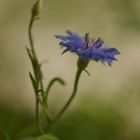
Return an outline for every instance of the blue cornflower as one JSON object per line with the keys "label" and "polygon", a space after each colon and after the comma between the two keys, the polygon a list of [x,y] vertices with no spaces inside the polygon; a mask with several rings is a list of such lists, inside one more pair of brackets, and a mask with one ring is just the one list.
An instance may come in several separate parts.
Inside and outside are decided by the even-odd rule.
{"label": "blue cornflower", "polygon": [[104,41],[99,38],[95,41],[94,39],[89,38],[89,33],[86,33],[84,37],[81,37],[75,33],[71,32],[72,31],[67,31],[67,35],[66,36],[60,35],[56,35],[56,38],[60,39],[62,41],[58,44],[62,47],[65,48],[65,49],[62,54],[69,51],[77,54],[82,61],[84,62],[88,62],[89,60],[93,60],[97,62],[100,61],[103,63],[108,63],[111,67],[111,64],[112,62],[118,60],[115,57],[115,55],[121,54],[120,53],[117,49],[113,48],[110,48],[104,44]]}

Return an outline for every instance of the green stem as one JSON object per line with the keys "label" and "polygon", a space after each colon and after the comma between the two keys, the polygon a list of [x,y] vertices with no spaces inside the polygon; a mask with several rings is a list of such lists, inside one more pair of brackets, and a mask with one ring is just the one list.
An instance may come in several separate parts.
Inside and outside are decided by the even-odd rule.
{"label": "green stem", "polygon": [[53,122],[53,119],[49,111],[48,110],[48,109],[46,102],[43,106],[44,111],[50,124]]}
{"label": "green stem", "polygon": [[[36,67],[39,67],[39,65],[37,57],[35,52],[33,39],[32,34],[32,32],[33,24],[35,20],[34,21],[34,16],[32,15],[30,20],[28,32],[29,36],[29,39],[31,47],[32,52],[35,59],[36,59],[37,65]],[[40,125],[39,114],[39,100],[37,96],[38,96],[38,92],[36,90],[36,120],[37,126],[39,130],[40,133],[43,134],[45,133],[42,129]],[[42,79],[40,79],[41,88],[43,88],[43,86]],[[34,74],[36,75],[36,71],[34,70]],[[43,90],[42,95],[44,92]],[[38,81],[38,79],[35,80]],[[38,86],[39,84],[39,83],[37,84]],[[33,68],[34,69],[34,66]]]}
{"label": "green stem", "polygon": [[[33,65],[34,75],[36,78],[36,80],[38,84],[36,85],[39,85],[38,81],[38,77],[39,79],[40,77],[41,72],[39,63],[37,57],[34,46],[34,43],[32,33],[33,26],[35,19],[34,15],[31,15],[31,18],[29,23],[28,32],[29,38],[31,49],[32,55],[34,56],[31,56],[33,60],[32,59],[33,63],[32,61]],[[39,72],[39,77],[38,75]]]}
{"label": "green stem", "polygon": [[40,125],[39,112],[39,101],[37,97],[36,98],[36,119],[37,127],[39,131],[41,134],[45,134],[45,133],[41,127]]}
{"label": "green stem", "polygon": [[45,100],[45,93],[43,84],[42,77],[40,80],[40,86],[42,90],[41,94],[42,92],[43,103]]}
{"label": "green stem", "polygon": [[32,15],[30,20],[28,32],[29,36],[29,39],[32,51],[35,56],[36,56],[35,52],[33,39],[32,34],[32,29],[34,21],[34,17]]}
{"label": "green stem", "polygon": [[[41,74],[41,70],[40,67],[36,54],[34,47],[34,43],[32,34],[32,30],[35,19],[36,20],[34,16],[35,15],[32,15],[30,21],[28,31],[30,44],[32,53],[34,58],[36,62],[36,66],[35,67],[33,66],[34,73],[35,77],[36,77],[37,86],[39,89],[39,87],[41,88],[41,92],[44,103],[45,101],[45,93],[43,84],[42,77],[41,77],[38,79],[39,78],[35,75],[38,75],[37,71],[38,72]],[[37,127],[39,131],[41,134],[45,134],[44,130],[41,128],[39,114],[39,104],[41,103],[38,97],[38,91],[34,91],[36,92],[35,96],[36,94],[36,119]],[[47,107],[43,105],[42,107],[43,107],[47,117],[50,122],[52,122],[52,119]],[[39,71],[34,70],[36,69],[34,68],[38,68]]]}
{"label": "green stem", "polygon": [[79,79],[82,72],[82,70],[80,69],[78,69],[76,74],[75,79],[73,91],[68,101],[67,102],[61,110],[56,117],[55,117],[53,122],[56,122],[64,113],[70,105],[72,102],[76,94],[78,86]]}

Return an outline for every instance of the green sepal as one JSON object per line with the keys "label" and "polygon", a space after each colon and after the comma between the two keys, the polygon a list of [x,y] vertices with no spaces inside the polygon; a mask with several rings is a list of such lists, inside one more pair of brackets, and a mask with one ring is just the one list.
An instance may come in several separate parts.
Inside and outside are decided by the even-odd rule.
{"label": "green sepal", "polygon": [[83,70],[85,70],[86,66],[87,67],[89,63],[89,61],[84,61],[79,58],[77,62],[77,65],[78,69]]}

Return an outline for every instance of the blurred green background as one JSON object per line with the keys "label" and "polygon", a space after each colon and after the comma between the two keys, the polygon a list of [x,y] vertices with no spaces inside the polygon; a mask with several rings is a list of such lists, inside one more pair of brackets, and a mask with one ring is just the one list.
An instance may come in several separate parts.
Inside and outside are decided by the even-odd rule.
{"label": "blurred green background", "polygon": [[[77,56],[69,53],[62,56],[61,55],[62,50],[58,47],[58,41],[54,37],[55,34],[64,34],[66,29],[68,29],[82,35],[88,32],[95,38],[102,37],[108,46],[117,48],[121,53],[117,62],[114,63],[112,67],[104,66],[100,63],[91,62],[87,69],[91,75],[89,78],[85,72],[81,77],[79,86],[78,93],[73,103],[63,117],[57,124],[53,126],[51,132],[62,140],[140,140],[140,84],[140,30],[140,4],[139,0],[44,0],[44,5],[40,15],[41,19],[37,21],[34,30],[34,36],[37,54],[40,60],[46,60],[49,62],[42,67],[44,74],[44,82],[47,86],[48,81],[55,76],[60,76],[65,79],[67,83],[66,88],[56,84],[52,90],[51,89],[52,94],[49,98],[50,109],[54,115],[63,105],[71,93],[76,67]],[[5,140],[3,128],[12,138],[12,140],[22,140],[23,137],[36,135],[34,120],[34,105],[35,100],[31,83],[29,79],[28,73],[31,69],[31,65],[27,55],[25,47],[29,45],[27,30],[30,17],[30,10],[35,0],[26,0],[22,1],[16,0],[0,0],[0,140]]]}

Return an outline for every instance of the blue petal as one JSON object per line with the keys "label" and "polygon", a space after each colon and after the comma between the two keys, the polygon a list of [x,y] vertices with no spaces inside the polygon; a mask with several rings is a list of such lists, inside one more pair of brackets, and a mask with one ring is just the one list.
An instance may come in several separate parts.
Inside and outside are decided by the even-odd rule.
{"label": "blue petal", "polygon": [[[65,49],[62,54],[69,51],[72,52],[76,53],[83,61],[86,61],[93,60],[97,62],[100,61],[103,63],[108,63],[109,66],[111,66],[112,62],[118,60],[115,57],[115,56],[120,54],[120,53],[117,49],[113,48],[109,48],[108,46],[105,46],[104,41],[99,38],[97,41],[90,46],[89,44],[88,48],[86,44],[83,39],[78,35],[77,34],[70,31],[66,31],[67,35],[66,36],[60,35],[56,35],[56,38],[60,39],[62,41],[58,44],[62,47],[65,48]],[[92,40],[89,38],[88,42],[90,42]]]}
{"label": "blue petal", "polygon": [[67,43],[63,42],[60,42],[60,46],[63,47],[65,47],[68,51],[73,52],[79,54],[82,50],[83,49],[79,46],[80,45],[73,42],[65,42]]}
{"label": "blue petal", "polygon": [[101,47],[104,42],[104,41],[99,38],[98,39],[95,43],[94,43],[92,47],[98,48]]}
{"label": "blue petal", "polygon": [[104,52],[109,53],[113,55],[119,55],[120,53],[117,49],[113,48],[104,48]]}
{"label": "blue petal", "polygon": [[68,35],[67,36],[57,35],[56,34],[56,38],[60,39],[61,40],[60,45],[61,47],[65,47],[67,51],[74,52],[78,54],[79,54],[80,51],[83,50],[84,46],[85,48],[85,45],[82,39],[82,38],[75,33],[68,31],[67,32]]}
{"label": "blue petal", "polygon": [[115,57],[115,55],[121,54],[114,48],[103,48],[102,46],[98,47],[94,47],[94,46],[92,47],[87,49],[80,54],[80,56],[83,60],[87,61],[91,59],[97,61],[97,62],[100,61],[103,63],[107,62],[111,67],[111,64],[112,62],[117,60]]}
{"label": "blue petal", "polygon": [[67,38],[65,36],[61,35],[55,35],[56,38],[64,41],[67,41]]}

